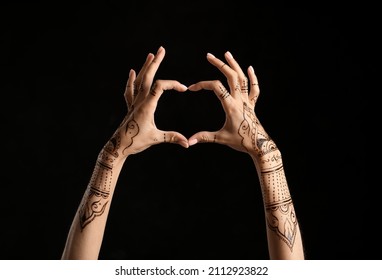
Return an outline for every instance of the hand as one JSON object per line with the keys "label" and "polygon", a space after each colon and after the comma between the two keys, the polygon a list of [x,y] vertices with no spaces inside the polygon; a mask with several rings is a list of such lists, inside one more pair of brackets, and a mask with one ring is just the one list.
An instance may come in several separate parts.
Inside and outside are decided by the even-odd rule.
{"label": "hand", "polygon": [[129,76],[124,94],[128,112],[124,119],[110,140],[104,147],[110,153],[116,153],[120,152],[124,158],[131,154],[135,154],[144,150],[153,145],[161,143],[175,143],[187,148],[189,146],[187,138],[181,134],[175,131],[164,131],[157,128],[155,124],[154,115],[158,101],[162,94],[167,90],[175,90],[181,92],[188,90],[186,86],[174,80],[157,80],[153,82],[154,76],[162,61],[165,55],[165,49],[160,47],[155,56],[149,53],[141,70],[137,76],[134,70],[130,70]]}
{"label": "hand", "polygon": [[248,79],[238,64],[232,56],[230,52],[225,52],[225,58],[228,64],[225,63],[211,54],[207,54],[207,59],[211,64],[215,66],[226,76],[229,88],[229,92],[220,80],[208,81],[201,81],[188,87],[190,91],[207,90],[213,90],[220,100],[226,115],[225,123],[221,129],[217,131],[201,131],[196,133],[189,138],[189,146],[199,143],[217,143],[225,145],[239,151],[249,153],[252,157],[259,158],[266,152],[277,149],[276,145],[270,138],[263,128],[255,114],[254,110],[260,91],[257,78],[252,66],[248,67],[247,71],[250,83],[250,89],[248,93]]}

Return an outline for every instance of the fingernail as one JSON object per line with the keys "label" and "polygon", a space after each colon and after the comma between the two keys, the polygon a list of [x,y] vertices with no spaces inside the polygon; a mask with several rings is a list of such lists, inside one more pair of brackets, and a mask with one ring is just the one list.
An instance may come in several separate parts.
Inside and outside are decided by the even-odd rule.
{"label": "fingernail", "polygon": [[157,55],[158,54],[164,49],[162,48],[164,47],[160,46],[157,51]]}
{"label": "fingernail", "polygon": [[231,60],[233,58],[232,54],[228,51],[227,50],[226,54]]}
{"label": "fingernail", "polygon": [[189,145],[191,146],[197,143],[197,139],[191,139],[193,140],[189,140]]}
{"label": "fingernail", "polygon": [[252,73],[254,73],[254,69],[251,65],[249,68]]}
{"label": "fingernail", "polygon": [[214,58],[216,57],[212,54],[210,53],[209,53],[207,53],[207,57]]}
{"label": "fingernail", "polygon": [[188,141],[183,141],[184,144],[183,147],[188,148],[189,148],[189,144]]}
{"label": "fingernail", "polygon": [[147,58],[146,56],[146,61],[147,61],[153,56],[155,56],[151,53],[148,53]]}
{"label": "fingernail", "polygon": [[181,88],[182,86],[183,90],[187,90],[188,88],[186,85],[182,84],[181,83]]}

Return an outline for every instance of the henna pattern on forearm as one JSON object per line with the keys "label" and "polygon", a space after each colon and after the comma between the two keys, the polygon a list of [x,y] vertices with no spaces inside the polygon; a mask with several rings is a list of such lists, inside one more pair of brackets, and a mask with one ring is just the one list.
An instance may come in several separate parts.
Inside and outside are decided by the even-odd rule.
{"label": "henna pattern on forearm", "polygon": [[277,167],[267,170],[261,172],[261,183],[263,190],[263,199],[265,207],[267,227],[275,233],[279,238],[288,245],[288,246],[292,251],[297,231],[297,221],[294,208],[283,168],[281,162]]}
{"label": "henna pattern on forearm", "polygon": [[281,155],[278,150],[277,146],[264,130],[261,125],[252,109],[244,102],[243,111],[243,120],[239,128],[238,133],[242,138],[242,146],[248,150],[250,146],[256,153],[262,164],[260,183],[262,188],[262,192],[265,209],[267,227],[274,232],[292,251],[297,231],[297,221],[293,205],[281,159]]}
{"label": "henna pattern on forearm", "polygon": [[97,217],[103,215],[110,200],[111,185],[113,178],[113,163],[119,156],[118,150],[121,146],[121,138],[120,133],[125,133],[125,138],[124,149],[122,153],[127,149],[133,145],[133,139],[139,132],[139,125],[135,120],[133,114],[127,114],[126,116],[114,134],[105,145],[99,155],[91,178],[82,202],[79,208],[79,216],[81,231]]}
{"label": "henna pattern on forearm", "polygon": [[106,207],[109,202],[110,192],[113,173],[112,169],[114,160],[119,156],[117,150],[120,145],[120,137],[118,133],[115,133],[111,139],[109,140],[100,153],[97,159],[96,165],[82,203],[79,209],[79,217],[81,229],[82,230],[96,218],[104,213]]}

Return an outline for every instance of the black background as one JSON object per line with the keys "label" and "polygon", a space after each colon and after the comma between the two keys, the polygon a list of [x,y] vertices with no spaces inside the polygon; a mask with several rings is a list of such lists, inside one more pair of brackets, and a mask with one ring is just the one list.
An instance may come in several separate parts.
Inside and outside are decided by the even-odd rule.
{"label": "black background", "polygon": [[[297,8],[252,6],[240,1],[167,2],[155,1],[132,2],[100,1],[72,5],[53,1],[48,4],[23,4],[3,5],[1,12],[1,64],[3,69],[1,88],[2,156],[0,259],[60,259],[71,222],[91,174],[98,152],[119,124],[126,112],[123,92],[130,68],[139,71],[148,52],[155,53],[159,46],[165,46],[166,55],[156,75],[156,79],[176,79],[187,85],[201,80],[224,79],[220,72],[206,61],[206,53],[210,52],[222,59],[225,51],[229,50],[244,69],[252,64],[259,79],[261,92],[256,109],[258,117],[283,154],[285,169],[300,223],[307,259],[379,259],[378,213],[372,206],[378,204],[377,186],[372,184],[371,159],[376,146],[371,139],[377,128],[368,129],[366,115],[371,111],[369,97],[378,93],[372,89],[369,77],[376,72],[374,67],[376,16],[373,8],[343,7],[336,9],[325,7]],[[224,146],[206,144],[184,149],[178,145],[162,144],[131,157],[125,163],[114,196],[100,255],[102,259],[268,259],[263,208],[257,174],[250,157]],[[187,137],[200,130],[217,130],[223,125],[224,114],[217,98],[212,92],[180,93],[168,91],[160,99],[156,113],[156,123],[159,128],[179,131]]]}

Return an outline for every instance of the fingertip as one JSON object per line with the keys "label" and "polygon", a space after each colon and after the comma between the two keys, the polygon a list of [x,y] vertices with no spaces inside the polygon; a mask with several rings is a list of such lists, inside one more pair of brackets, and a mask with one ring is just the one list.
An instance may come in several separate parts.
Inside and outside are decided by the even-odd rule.
{"label": "fingertip", "polygon": [[180,86],[180,90],[183,91],[187,91],[188,89],[188,87],[186,85],[182,84]]}
{"label": "fingertip", "polygon": [[189,144],[188,141],[183,141],[183,140],[178,143],[178,144],[185,148],[189,148]]}
{"label": "fingertip", "polygon": [[147,58],[146,56],[146,61],[148,61],[154,57],[154,54],[152,53],[148,53]]}
{"label": "fingertip", "polygon": [[207,53],[207,59],[210,58],[215,58],[215,56],[213,54],[209,53]]}
{"label": "fingertip", "polygon": [[233,57],[230,51],[227,51],[225,54],[228,59],[233,59]]}
{"label": "fingertip", "polygon": [[165,52],[165,50],[163,46],[160,46],[157,51],[157,55],[158,54],[162,52]]}
{"label": "fingertip", "polygon": [[193,145],[197,144],[198,141],[195,137],[194,139],[190,139],[188,142],[189,146],[193,146]]}
{"label": "fingertip", "polygon": [[255,72],[253,66],[249,66],[249,68],[248,68],[251,73],[254,74],[255,74]]}
{"label": "fingertip", "polygon": [[129,79],[132,78],[135,73],[136,72],[132,69],[130,69],[129,74]]}

